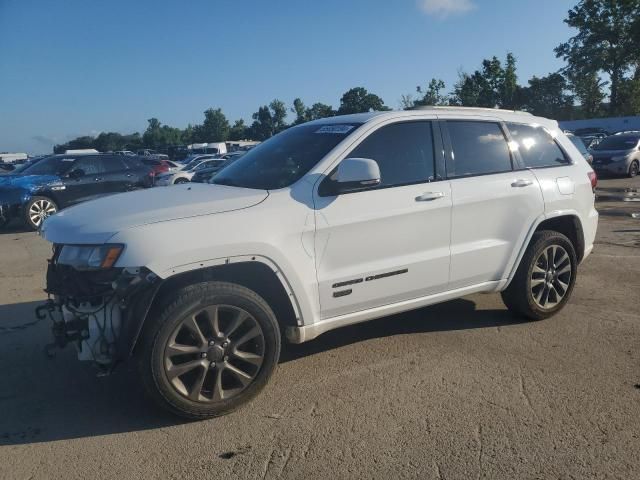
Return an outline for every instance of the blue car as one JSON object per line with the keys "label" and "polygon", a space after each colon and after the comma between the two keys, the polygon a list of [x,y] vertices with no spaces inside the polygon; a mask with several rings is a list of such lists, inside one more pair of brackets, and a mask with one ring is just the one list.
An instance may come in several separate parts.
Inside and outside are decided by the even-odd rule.
{"label": "blue car", "polygon": [[32,229],[37,230],[45,219],[59,210],[81,202],[109,194],[152,186],[154,175],[151,168],[143,164],[140,158],[105,154],[75,156],[71,155],[52,155],[24,165],[9,174],[0,176],[0,227],[6,226],[12,219],[19,219]]}

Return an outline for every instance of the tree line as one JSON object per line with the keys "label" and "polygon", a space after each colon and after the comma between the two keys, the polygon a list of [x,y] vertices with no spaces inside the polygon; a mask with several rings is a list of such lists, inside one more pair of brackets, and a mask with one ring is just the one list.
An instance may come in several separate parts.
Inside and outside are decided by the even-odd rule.
{"label": "tree line", "polygon": [[[516,57],[510,52],[503,61],[495,56],[484,60],[474,72],[459,72],[457,81],[449,91],[445,82],[434,77],[424,86],[418,86],[413,93],[401,96],[400,108],[407,109],[433,105],[442,106],[450,105],[524,110],[540,116],[563,120],[640,114],[640,0],[581,0],[568,14],[564,22],[577,30],[577,34],[555,48],[554,54],[566,62],[565,67],[542,77],[534,76],[523,85],[518,82]],[[96,137],[84,136],[54,147],[56,153],[78,148],[94,148],[100,151],[147,148],[162,150],[170,145],[250,139],[262,141],[293,125],[331,116],[372,111],[390,110],[381,97],[360,86],[343,93],[338,108],[318,102],[308,106],[299,98],[294,99],[290,107],[278,98],[260,107],[252,116],[252,123],[247,125],[242,118],[231,124],[220,108],[204,110],[204,122],[181,129],[164,125],[156,118],[149,119],[145,132],[126,135],[115,132],[103,132]],[[289,113],[294,119],[288,124]]]}

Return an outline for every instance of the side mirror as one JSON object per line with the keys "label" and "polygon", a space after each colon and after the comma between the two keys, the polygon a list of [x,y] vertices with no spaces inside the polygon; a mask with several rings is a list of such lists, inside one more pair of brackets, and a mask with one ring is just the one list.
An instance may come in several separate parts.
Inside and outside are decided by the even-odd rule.
{"label": "side mirror", "polygon": [[363,158],[347,158],[340,163],[338,168],[336,181],[337,183],[337,193],[343,193],[355,191],[378,185],[381,181],[381,176],[379,166],[375,160]]}
{"label": "side mirror", "polygon": [[78,179],[83,176],[85,175],[85,173],[83,169],[74,169],[69,172],[68,177],[74,179]]}

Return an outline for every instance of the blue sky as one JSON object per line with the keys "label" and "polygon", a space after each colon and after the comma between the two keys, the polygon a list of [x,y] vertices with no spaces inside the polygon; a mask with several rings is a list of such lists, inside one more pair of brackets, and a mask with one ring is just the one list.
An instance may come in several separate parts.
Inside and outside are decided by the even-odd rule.
{"label": "blue sky", "polygon": [[432,76],[442,78],[450,90],[460,70],[477,69],[483,58],[513,52],[518,60],[519,79],[522,84],[532,75],[544,75],[563,66],[552,49],[573,34],[562,20],[578,0],[251,0],[63,0],[0,0],[0,151],[50,152],[54,142],[58,144],[80,135],[111,131],[127,133],[146,129],[146,119],[155,116],[168,125],[180,127],[201,122],[205,108],[221,107],[231,122],[239,117],[248,121],[257,108],[277,97],[289,105],[298,96],[309,105],[319,100],[337,107],[342,92],[359,85],[381,96],[388,105],[397,109],[401,95],[414,92],[417,85],[425,85]]}

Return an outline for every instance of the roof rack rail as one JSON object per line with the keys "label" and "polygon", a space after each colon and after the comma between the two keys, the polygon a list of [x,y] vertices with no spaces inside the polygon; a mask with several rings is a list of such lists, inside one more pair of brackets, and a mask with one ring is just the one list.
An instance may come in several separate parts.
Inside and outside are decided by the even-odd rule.
{"label": "roof rack rail", "polygon": [[499,109],[497,108],[477,107],[455,106],[419,106],[414,108],[417,110],[455,110],[470,111],[493,112],[500,112],[513,113],[532,116],[532,113],[518,110]]}

